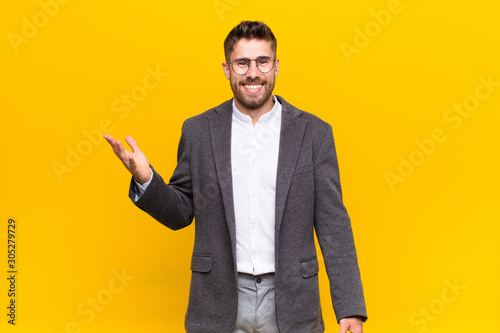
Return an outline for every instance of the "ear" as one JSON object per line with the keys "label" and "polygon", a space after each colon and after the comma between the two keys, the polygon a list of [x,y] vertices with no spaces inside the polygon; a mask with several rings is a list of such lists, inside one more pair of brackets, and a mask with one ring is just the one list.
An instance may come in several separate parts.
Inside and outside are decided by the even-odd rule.
{"label": "ear", "polygon": [[275,64],[275,72],[274,70],[275,74],[275,77],[277,77],[279,72],[279,59],[276,59]]}
{"label": "ear", "polygon": [[225,75],[228,80],[230,79],[230,65],[228,63],[224,62],[223,61],[222,65],[224,72]]}

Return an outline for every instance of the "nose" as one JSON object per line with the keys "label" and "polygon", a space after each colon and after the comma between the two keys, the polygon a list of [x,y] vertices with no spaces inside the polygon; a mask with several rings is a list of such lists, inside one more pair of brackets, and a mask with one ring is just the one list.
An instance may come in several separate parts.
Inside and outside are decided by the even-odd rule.
{"label": "nose", "polygon": [[248,76],[252,78],[258,77],[260,74],[260,72],[258,68],[257,67],[257,61],[255,60],[251,60],[250,63],[249,68],[247,73],[247,77]]}

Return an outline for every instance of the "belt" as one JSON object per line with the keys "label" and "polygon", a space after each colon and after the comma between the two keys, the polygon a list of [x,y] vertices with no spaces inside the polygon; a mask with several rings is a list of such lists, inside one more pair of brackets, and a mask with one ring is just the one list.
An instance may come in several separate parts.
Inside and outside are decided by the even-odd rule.
{"label": "belt", "polygon": [[240,271],[238,274],[238,278],[246,279],[248,280],[252,280],[259,284],[265,279],[274,279],[274,273],[267,273],[259,275],[254,275],[246,273],[240,273]]}

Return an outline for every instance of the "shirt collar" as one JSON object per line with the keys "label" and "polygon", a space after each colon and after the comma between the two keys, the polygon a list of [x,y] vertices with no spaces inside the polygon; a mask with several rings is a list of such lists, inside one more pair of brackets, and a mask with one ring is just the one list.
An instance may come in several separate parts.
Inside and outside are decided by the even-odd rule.
{"label": "shirt collar", "polygon": [[[268,112],[264,114],[260,117],[258,122],[262,122],[267,121],[273,118],[279,110],[281,110],[282,106],[274,95],[272,95],[272,96],[274,100],[274,105],[272,109]],[[251,117],[240,112],[237,108],[235,104],[234,97],[232,101],[232,106],[233,114],[236,118],[246,123],[252,123],[252,121]]]}

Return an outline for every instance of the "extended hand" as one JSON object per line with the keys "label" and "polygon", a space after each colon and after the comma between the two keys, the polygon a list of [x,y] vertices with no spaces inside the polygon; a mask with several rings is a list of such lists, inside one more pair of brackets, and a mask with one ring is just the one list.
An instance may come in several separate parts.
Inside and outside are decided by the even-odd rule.
{"label": "extended hand", "polygon": [[352,333],[363,333],[363,323],[361,319],[357,317],[348,317],[340,320],[339,325],[340,323],[340,333],[347,333],[348,331]]}
{"label": "extended hand", "polygon": [[129,136],[125,137],[125,140],[131,148],[132,152],[125,150],[120,140],[115,140],[112,136],[108,135],[104,135],[104,137],[112,147],[114,152],[122,162],[126,168],[139,183],[143,184],[147,182],[151,177],[151,173],[149,163],[146,157],[138,147],[136,142],[133,138]]}

